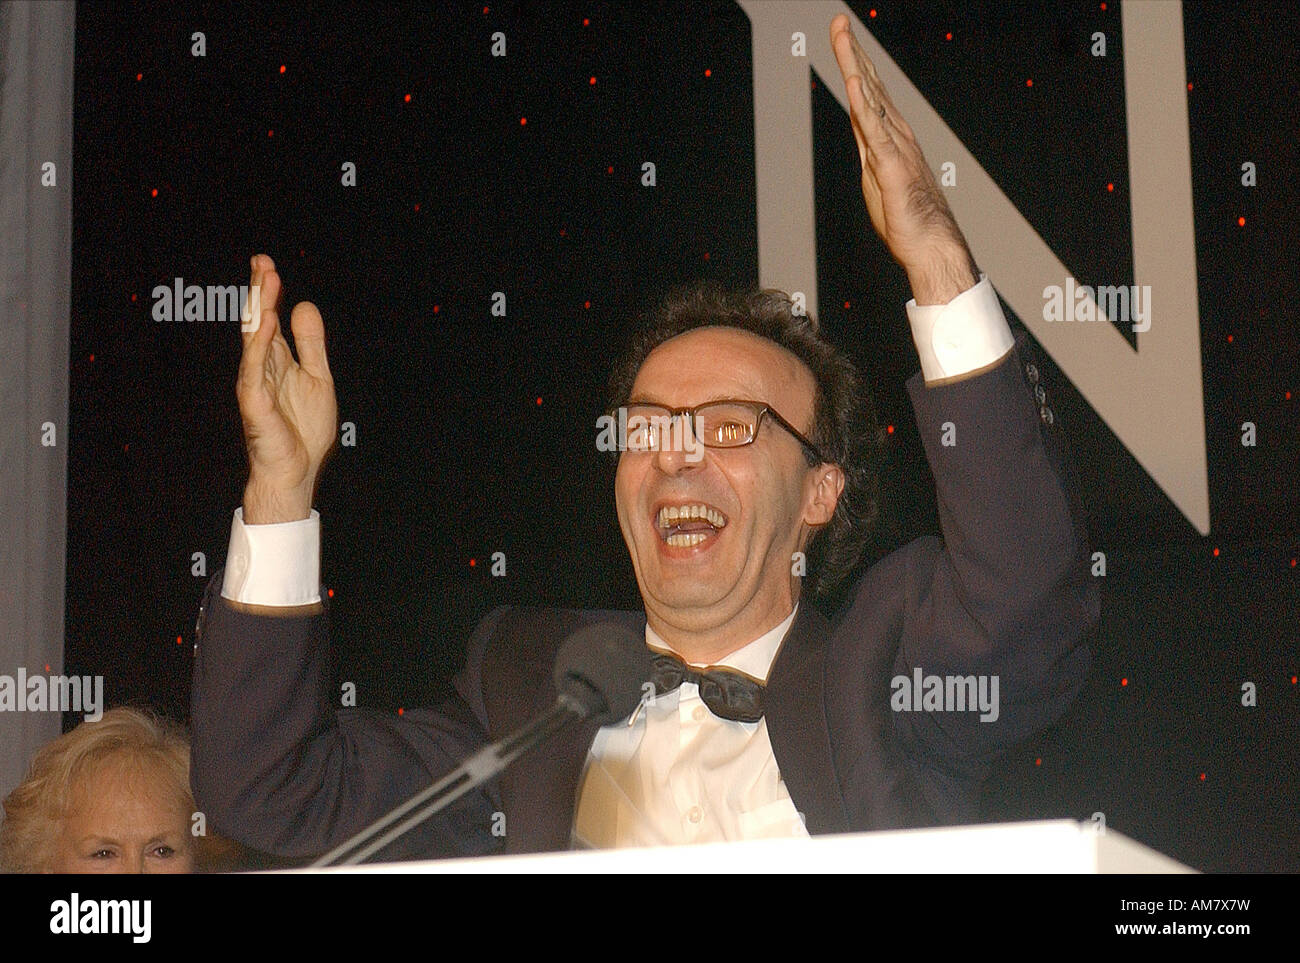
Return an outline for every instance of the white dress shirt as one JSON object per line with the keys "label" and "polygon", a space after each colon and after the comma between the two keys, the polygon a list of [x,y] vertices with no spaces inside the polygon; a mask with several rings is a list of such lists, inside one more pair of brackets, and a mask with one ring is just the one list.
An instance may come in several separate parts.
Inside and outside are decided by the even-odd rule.
{"label": "white dress shirt", "polygon": [[[764,720],[753,724],[718,719],[702,704],[696,684],[685,682],[677,692],[660,696],[627,722],[601,729],[589,753],[574,822],[574,844],[598,847],[698,842],[807,834],[778,770]],[[295,606],[320,602],[320,516],[314,508],[307,520],[246,526],[239,508],[235,509],[221,595],[233,601],[268,606]],[[944,305],[917,306],[913,299],[906,307],[925,382],[932,383],[987,367],[1002,358],[1015,343],[991,284],[983,274],[977,284]],[[796,613],[792,612],[782,623],[719,662],[765,680]],[[670,649],[647,627],[647,643],[653,648]]]}
{"label": "white dress shirt", "polygon": [[[647,701],[626,721],[600,729],[591,748],[579,793],[573,832],[574,845],[595,848],[663,845],[774,837],[807,836],[807,832],[781,777],[763,719],[751,724],[718,718],[704,705],[697,684],[685,681],[679,689]],[[718,662],[765,681],[798,606],[778,626]],[[647,644],[652,648],[674,651],[647,625]]]}

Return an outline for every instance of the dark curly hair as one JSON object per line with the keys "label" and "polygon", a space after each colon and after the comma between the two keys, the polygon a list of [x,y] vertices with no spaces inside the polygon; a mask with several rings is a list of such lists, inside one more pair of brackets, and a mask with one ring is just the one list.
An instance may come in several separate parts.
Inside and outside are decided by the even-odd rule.
{"label": "dark curly hair", "polygon": [[[611,412],[626,404],[641,366],[654,348],[689,330],[711,326],[732,327],[759,335],[796,355],[812,373],[816,384],[814,424],[808,437],[828,461],[842,468],[846,482],[832,519],[814,534],[807,548],[807,564],[803,587],[814,599],[831,598],[858,563],[880,517],[880,473],[885,439],[871,400],[852,361],[821,337],[810,317],[797,313],[789,294],[770,289],[741,292],[724,289],[711,282],[701,282],[691,287],[674,289],[644,321],[613,370],[610,381]],[[819,462],[809,451],[805,453],[811,468]]]}

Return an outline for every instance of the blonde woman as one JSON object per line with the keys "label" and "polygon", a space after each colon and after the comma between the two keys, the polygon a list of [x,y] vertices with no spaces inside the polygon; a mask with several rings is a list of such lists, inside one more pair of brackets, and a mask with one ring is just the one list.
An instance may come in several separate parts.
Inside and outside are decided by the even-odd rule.
{"label": "blonde woman", "polygon": [[195,806],[189,788],[189,743],[182,729],[135,709],[121,708],[105,712],[99,721],[86,722],[43,747],[34,758],[24,781],[3,801],[4,821],[0,828],[0,868],[7,872],[32,873],[186,873],[195,869],[198,842],[191,830]]}

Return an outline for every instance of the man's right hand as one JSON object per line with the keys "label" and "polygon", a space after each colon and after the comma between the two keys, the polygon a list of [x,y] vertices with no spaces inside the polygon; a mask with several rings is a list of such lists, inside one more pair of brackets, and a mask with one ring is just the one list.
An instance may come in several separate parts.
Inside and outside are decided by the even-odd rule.
{"label": "man's right hand", "polygon": [[337,402],[326,356],[323,320],[317,308],[309,302],[298,303],[292,311],[291,326],[299,356],[297,362],[282,334],[276,309],[281,284],[272,259],[263,253],[252,257],[251,287],[260,289],[260,317],[255,331],[245,331],[236,390],[251,470],[243,499],[243,519],[248,525],[305,520],[310,514],[316,483],[323,461],[337,440]]}

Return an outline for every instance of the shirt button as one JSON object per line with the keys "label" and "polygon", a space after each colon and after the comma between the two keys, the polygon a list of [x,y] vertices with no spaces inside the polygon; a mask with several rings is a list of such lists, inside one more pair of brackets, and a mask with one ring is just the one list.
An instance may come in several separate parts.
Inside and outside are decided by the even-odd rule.
{"label": "shirt button", "polygon": [[704,706],[696,706],[692,713],[692,717],[696,722],[700,722],[704,720],[707,711]]}
{"label": "shirt button", "polygon": [[697,824],[702,821],[703,815],[702,809],[698,806],[693,806],[687,813],[689,821]]}
{"label": "shirt button", "polygon": [[1039,373],[1037,367],[1032,363],[1027,364],[1025,369],[1027,378],[1031,384],[1037,384],[1039,380]]}
{"label": "shirt button", "polygon": [[1037,384],[1035,387],[1035,396],[1040,405],[1046,404],[1046,393],[1042,384]]}
{"label": "shirt button", "polygon": [[1040,408],[1040,416],[1043,422],[1047,425],[1052,425],[1054,421],[1054,415],[1050,407],[1044,406]]}

